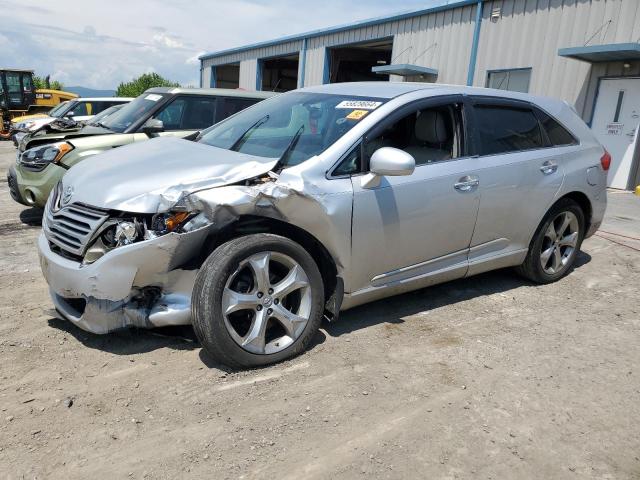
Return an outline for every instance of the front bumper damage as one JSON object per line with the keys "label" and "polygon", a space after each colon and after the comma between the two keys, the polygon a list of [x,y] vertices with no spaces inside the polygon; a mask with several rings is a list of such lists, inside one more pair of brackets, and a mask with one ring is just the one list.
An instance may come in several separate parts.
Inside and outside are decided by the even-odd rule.
{"label": "front bumper damage", "polygon": [[17,130],[10,134],[11,138],[15,147],[18,148],[20,144],[20,143],[29,132],[19,131]]}
{"label": "front bumper damage", "polygon": [[[215,245],[216,237],[225,238],[238,224],[243,232],[252,231],[259,219],[258,231],[279,231],[285,227],[304,232],[325,249],[326,255],[335,270],[338,296],[328,295],[327,311],[335,315],[339,312],[344,283],[345,260],[349,259],[352,198],[353,194],[350,179],[320,184],[311,172],[304,173],[314,165],[309,161],[273,174],[276,160],[259,158],[180,140],[161,138],[142,143],[147,147],[133,145],[126,147],[127,156],[116,152],[108,152],[69,170],[63,178],[60,191],[72,190],[72,202],[59,210],[84,205],[99,216],[108,211],[134,216],[163,214],[174,211],[191,213],[191,226],[153,238],[113,248],[93,263],[85,264],[69,258],[83,254],[72,250],[72,257],[61,255],[64,245],[57,242],[53,252],[48,243],[55,237],[49,230],[50,239],[41,236],[39,245],[42,267],[57,309],[64,318],[91,332],[104,333],[123,328],[186,324],[191,322],[190,304],[194,281],[204,254]],[[191,153],[190,167],[186,168],[173,160],[186,149]],[[118,186],[107,189],[96,186],[98,177],[104,184]],[[149,172],[150,159],[154,159],[155,170]],[[126,161],[127,175],[121,173]],[[211,161],[212,152],[219,161]],[[213,243],[204,248],[205,240]]]}
{"label": "front bumper damage", "polygon": [[191,323],[191,294],[197,271],[181,268],[195,253],[199,252],[207,233],[207,227],[189,233],[169,234],[157,238],[119,247],[91,264],[85,265],[73,260],[65,258],[52,251],[45,235],[41,234],[38,241],[41,269],[50,288],[51,295],[57,311],[61,316],[84,330],[98,334],[102,334],[130,327],[146,328]]}

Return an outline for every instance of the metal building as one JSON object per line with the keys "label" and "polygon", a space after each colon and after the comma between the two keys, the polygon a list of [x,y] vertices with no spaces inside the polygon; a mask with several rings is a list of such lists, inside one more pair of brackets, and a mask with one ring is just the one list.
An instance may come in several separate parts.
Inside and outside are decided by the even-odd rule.
{"label": "metal building", "polygon": [[493,87],[561,98],[569,102],[590,126],[614,158],[608,181],[615,188],[631,188],[640,183],[640,151],[637,132],[640,119],[640,0],[460,0],[422,10],[358,22],[212,53],[201,56],[201,85],[206,86],[281,91],[325,83],[366,80],[418,81]]}

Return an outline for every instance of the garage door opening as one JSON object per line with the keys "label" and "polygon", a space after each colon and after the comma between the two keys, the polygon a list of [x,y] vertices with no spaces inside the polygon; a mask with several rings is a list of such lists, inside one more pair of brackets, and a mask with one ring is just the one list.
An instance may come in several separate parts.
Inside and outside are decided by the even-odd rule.
{"label": "garage door opening", "polygon": [[239,88],[239,81],[240,67],[239,63],[233,64],[223,65],[215,67],[215,81],[214,86],[218,88],[222,88],[235,89]]}
{"label": "garage door opening", "polygon": [[378,66],[390,64],[392,59],[393,38],[374,42],[342,46],[329,49],[328,56],[330,71],[328,79],[329,83],[351,82],[358,81],[389,81],[389,75],[384,75],[373,73],[372,68]]}
{"label": "garage door opening", "polygon": [[261,90],[265,91],[284,92],[296,89],[298,85],[298,76],[299,54],[292,55],[262,60],[261,77]]}

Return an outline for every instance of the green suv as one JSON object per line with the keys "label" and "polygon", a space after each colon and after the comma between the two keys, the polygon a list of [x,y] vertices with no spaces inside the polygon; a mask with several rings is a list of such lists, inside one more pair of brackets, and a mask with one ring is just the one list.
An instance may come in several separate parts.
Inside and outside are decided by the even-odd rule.
{"label": "green suv", "polygon": [[151,88],[99,124],[68,132],[60,132],[44,135],[29,135],[21,141],[18,148],[16,164],[8,169],[8,183],[12,198],[23,205],[43,208],[51,191],[68,169],[88,157],[125,145],[143,141],[156,136],[171,136],[184,138],[208,127],[274,94],[270,92],[246,92],[238,90],[181,88]]}

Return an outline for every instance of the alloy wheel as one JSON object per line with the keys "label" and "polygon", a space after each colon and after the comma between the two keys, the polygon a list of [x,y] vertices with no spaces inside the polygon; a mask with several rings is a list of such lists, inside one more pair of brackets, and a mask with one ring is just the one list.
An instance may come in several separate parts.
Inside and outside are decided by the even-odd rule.
{"label": "alloy wheel", "polygon": [[579,237],[579,221],[575,214],[570,211],[563,211],[557,215],[549,225],[544,235],[540,256],[540,260],[543,271],[550,275],[555,275],[567,268],[570,260],[575,251]]}
{"label": "alloy wheel", "polygon": [[312,293],[308,277],[303,268],[293,258],[279,252],[268,251],[254,254],[242,261],[233,273],[229,276],[222,294],[222,311],[225,325],[230,335],[239,346],[253,354],[272,354],[287,348],[301,335],[310,319],[312,302]]}

